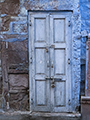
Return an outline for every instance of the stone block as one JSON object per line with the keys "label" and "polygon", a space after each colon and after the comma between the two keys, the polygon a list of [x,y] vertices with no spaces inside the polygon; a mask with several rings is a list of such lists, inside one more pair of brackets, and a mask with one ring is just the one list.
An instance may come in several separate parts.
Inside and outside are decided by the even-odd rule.
{"label": "stone block", "polygon": [[27,33],[27,23],[23,23],[17,22],[18,23],[14,23],[13,26],[13,32],[18,33]]}
{"label": "stone block", "polygon": [[28,74],[9,74],[9,96],[10,94],[9,99],[9,103],[10,109],[19,110],[23,111],[24,109],[24,111],[29,110],[29,91],[28,93],[29,85]]}
{"label": "stone block", "polygon": [[5,0],[5,1],[0,3],[0,8],[1,8],[0,10],[1,14],[13,15],[11,16],[15,15],[14,16],[19,14],[19,0],[13,0],[15,1],[9,0]]}
{"label": "stone block", "polygon": [[[9,45],[8,50],[12,51],[10,50],[16,51],[14,50],[19,51],[23,51],[21,50],[26,51],[28,50],[28,41],[26,40],[22,41],[20,41],[18,40],[16,41],[7,43],[9,44],[8,47]],[[20,39],[22,40],[22,37],[24,36],[20,36]]]}
{"label": "stone block", "polygon": [[89,120],[90,118],[90,95],[89,97],[85,96],[87,97],[83,96],[81,98],[81,108],[82,120]]}
{"label": "stone block", "polygon": [[27,74],[9,74],[9,86],[10,90],[18,90],[18,89],[22,91],[22,89],[23,89],[27,90],[29,88],[29,84],[28,81],[29,83],[28,76]]}
{"label": "stone block", "polygon": [[0,31],[9,31],[9,25],[11,21],[11,17],[6,15],[7,16],[1,17],[1,23],[0,28],[1,26]]}
{"label": "stone block", "polygon": [[29,97],[28,93],[24,92],[20,92],[18,93],[13,93],[15,94],[11,93],[10,95],[10,99],[9,103],[10,105],[10,109],[19,110],[24,111],[29,110]]}
{"label": "stone block", "polygon": [[12,64],[16,64],[23,63],[23,64],[27,62],[28,60],[27,52],[23,51],[8,51],[7,55],[8,53],[8,58],[9,62],[8,60],[9,66]]}
{"label": "stone block", "polygon": [[8,68],[12,69],[23,70],[28,70],[28,50],[27,52],[28,48],[28,44],[27,40],[23,41],[11,42],[8,42],[8,50],[6,52],[8,56]]}

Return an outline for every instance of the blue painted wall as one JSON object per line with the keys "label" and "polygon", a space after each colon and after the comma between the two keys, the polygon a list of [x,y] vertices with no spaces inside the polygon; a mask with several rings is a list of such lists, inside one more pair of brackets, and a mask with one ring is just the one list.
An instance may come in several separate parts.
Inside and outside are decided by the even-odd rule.
{"label": "blue painted wall", "polygon": [[81,17],[81,21],[82,19],[81,24],[81,30],[87,30],[88,34],[90,31],[90,1],[88,0],[80,0],[80,5]]}
{"label": "blue painted wall", "polygon": [[[81,19],[81,31],[82,31],[86,30],[88,34],[89,32],[90,34],[90,0],[80,0],[80,5]],[[81,38],[81,90],[80,88],[81,92],[81,95],[84,95],[85,93],[85,71],[86,73],[85,69],[86,70],[85,66],[86,56],[86,38],[84,37],[85,38]]]}

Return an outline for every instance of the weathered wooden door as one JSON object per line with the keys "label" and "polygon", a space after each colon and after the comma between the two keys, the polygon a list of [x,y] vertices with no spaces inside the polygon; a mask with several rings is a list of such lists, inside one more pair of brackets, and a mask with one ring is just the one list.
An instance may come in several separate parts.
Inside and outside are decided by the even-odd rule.
{"label": "weathered wooden door", "polygon": [[34,13],[36,12],[30,12],[29,15],[29,62],[30,62],[29,66],[30,90],[30,110],[33,111],[40,111],[59,112],[70,112],[71,106],[71,80],[70,75],[71,77],[70,70],[70,54],[71,36],[70,17],[70,13],[66,13],[54,12],[51,13],[47,12],[40,12]]}

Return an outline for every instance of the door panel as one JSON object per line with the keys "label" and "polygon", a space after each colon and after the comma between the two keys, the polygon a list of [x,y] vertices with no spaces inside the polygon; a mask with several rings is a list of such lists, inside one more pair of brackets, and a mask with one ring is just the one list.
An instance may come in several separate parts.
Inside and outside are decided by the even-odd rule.
{"label": "door panel", "polygon": [[41,49],[43,48],[36,48],[35,51],[36,52],[35,55],[35,65],[36,69],[35,67],[36,73],[37,74],[45,74],[46,70],[46,52],[45,48]]}
{"label": "door panel", "polygon": [[[60,18],[55,18],[54,21],[54,40],[55,44],[57,42],[64,42],[65,39],[64,38],[65,34],[64,36],[65,30],[65,20]],[[63,29],[62,30],[62,28],[63,28]]]}
{"label": "door panel", "polygon": [[54,90],[55,97],[55,101],[54,99],[55,103],[54,102],[55,106],[56,107],[60,107],[65,106],[66,102],[66,84],[63,80],[63,82],[57,81],[55,81],[55,92]]}
{"label": "door panel", "polygon": [[46,41],[45,36],[46,38],[46,19],[44,18],[36,18],[35,21],[35,41],[40,41],[45,42]]}
{"label": "door panel", "polygon": [[35,89],[36,93],[35,91],[36,94],[35,97],[36,95],[36,99],[35,102],[36,100],[36,105],[39,106],[46,106],[46,100],[47,96],[46,98],[46,93],[47,89],[46,91],[47,86],[46,85],[46,81],[44,80],[39,80],[41,81],[37,80],[36,79],[35,83],[36,81],[35,86],[36,91]]}
{"label": "door panel", "polygon": [[55,56],[54,54],[55,58],[54,56],[55,66],[55,73],[53,74],[58,75],[65,74],[65,49],[56,49],[54,50],[55,52]]}

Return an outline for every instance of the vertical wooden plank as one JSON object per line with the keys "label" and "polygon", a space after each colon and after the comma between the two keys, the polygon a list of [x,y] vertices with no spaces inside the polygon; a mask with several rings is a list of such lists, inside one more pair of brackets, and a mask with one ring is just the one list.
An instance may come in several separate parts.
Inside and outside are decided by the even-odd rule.
{"label": "vertical wooden plank", "polygon": [[[50,71],[50,75],[53,79],[54,77],[54,48],[50,48],[50,64],[51,62]],[[54,33],[53,29],[54,31],[54,25],[53,27],[54,22],[53,19],[53,15],[50,15],[50,46],[53,45],[54,41],[53,35]],[[54,91],[54,88],[51,87],[51,111],[53,111],[54,103],[54,93],[53,95]],[[51,86],[52,84],[52,79],[51,81]],[[52,66],[52,67],[51,68],[51,66]]]}
{"label": "vertical wooden plank", "polygon": [[31,82],[32,80],[31,85],[32,90],[31,93],[32,91],[31,100],[32,98],[31,103],[32,108],[31,106],[32,111],[49,111],[50,109],[49,105],[50,101],[49,100],[50,92],[49,83],[51,81],[45,78],[48,77],[49,73],[47,62],[48,60],[49,62],[49,52],[50,51],[46,52],[46,48],[48,47],[49,42],[46,41],[49,41],[48,36],[49,38],[48,32],[47,32],[49,28],[49,21],[48,21],[49,19],[47,15],[48,14],[39,15],[41,14],[33,14],[31,18],[32,23],[31,32],[31,47],[32,61],[31,66],[32,66],[30,71],[31,73]]}
{"label": "vertical wooden plank", "polygon": [[[69,79],[70,73],[69,74],[67,67],[68,69],[68,57],[70,54],[70,47],[69,42],[70,44],[69,39],[70,39],[68,34],[69,34],[68,27],[67,28],[68,24],[66,17],[67,19],[67,15],[51,15],[50,18],[50,45],[52,46],[50,52],[51,71],[51,74],[53,77],[54,82],[50,82],[56,87],[51,88],[51,97],[52,111],[56,112],[57,110],[57,112],[62,111],[68,111],[69,109],[70,108],[68,103],[69,99],[69,94],[71,94],[71,87],[69,91],[69,86],[67,85],[71,84]],[[53,62],[53,68],[52,65],[52,60]]]}
{"label": "vertical wooden plank", "polygon": [[[71,28],[72,30],[71,26],[72,27],[71,25],[69,27],[68,23],[70,22],[71,23],[71,15],[67,16],[66,19],[65,26],[66,30],[65,34],[66,44],[66,74],[67,78],[66,85],[66,91],[68,88],[68,92],[65,93],[67,94],[66,98],[67,96],[66,101],[67,99],[66,104],[68,104],[68,110],[69,111],[71,112],[72,110],[72,105],[71,107],[72,99],[72,93],[71,95],[72,91],[72,86],[70,85],[73,85],[73,80],[71,80],[71,72],[72,74],[71,70],[71,66],[72,56],[71,58],[72,54],[72,51],[71,53],[72,49],[71,50],[72,42],[72,33]],[[70,60],[70,64],[68,64],[68,60]],[[67,103],[71,103],[69,104]]]}

